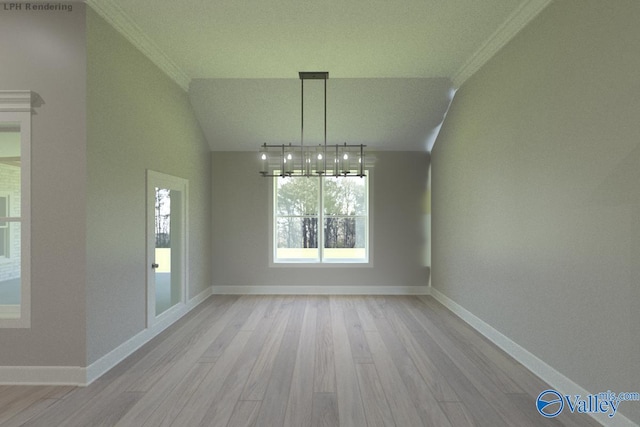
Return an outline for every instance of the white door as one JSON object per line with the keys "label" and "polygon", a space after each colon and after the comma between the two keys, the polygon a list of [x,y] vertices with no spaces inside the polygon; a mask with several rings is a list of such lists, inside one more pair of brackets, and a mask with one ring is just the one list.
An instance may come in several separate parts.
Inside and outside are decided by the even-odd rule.
{"label": "white door", "polygon": [[159,319],[184,305],[187,297],[187,217],[188,180],[153,171],[147,169],[147,327],[151,326]]}

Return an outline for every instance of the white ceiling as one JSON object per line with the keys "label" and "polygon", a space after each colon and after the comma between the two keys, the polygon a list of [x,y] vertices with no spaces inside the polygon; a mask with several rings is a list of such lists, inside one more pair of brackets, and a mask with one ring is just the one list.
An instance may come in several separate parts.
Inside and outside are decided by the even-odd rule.
{"label": "white ceiling", "polygon": [[548,4],[550,0],[405,0],[401,1],[357,0],[215,0],[87,0],[90,5],[128,38],[189,93],[197,115],[213,150],[253,150],[262,142],[278,143],[300,141],[300,100],[298,71],[329,71],[328,133],[339,142],[366,143],[380,149],[425,150],[426,142],[441,122],[450,102],[452,90],[460,85]]}
{"label": "white ceiling", "polygon": [[[327,142],[331,144],[347,142],[351,144],[365,144],[376,149],[406,151],[425,151],[429,145],[435,129],[441,121],[452,96],[451,83],[448,78],[376,79],[331,79],[327,80]],[[257,150],[259,144],[299,143],[301,136],[301,82],[295,79],[196,79],[191,82],[190,99],[202,128],[211,146],[218,150]],[[323,113],[323,80],[305,80],[304,93],[304,143],[314,145],[322,143],[324,138]]]}

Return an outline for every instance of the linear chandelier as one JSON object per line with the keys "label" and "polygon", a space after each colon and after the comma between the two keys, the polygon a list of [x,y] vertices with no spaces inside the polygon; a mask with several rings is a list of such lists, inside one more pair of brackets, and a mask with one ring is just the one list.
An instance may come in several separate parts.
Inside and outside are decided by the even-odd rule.
{"label": "linear chandelier", "polygon": [[[300,177],[323,176],[343,177],[352,176],[365,177],[365,153],[363,144],[356,145],[348,143],[327,145],[327,86],[328,72],[299,72],[301,83],[301,129],[300,144],[270,144],[264,143],[261,147],[259,156],[260,162],[260,174],[264,177]],[[316,146],[304,146],[304,80],[324,80],[324,144]]]}

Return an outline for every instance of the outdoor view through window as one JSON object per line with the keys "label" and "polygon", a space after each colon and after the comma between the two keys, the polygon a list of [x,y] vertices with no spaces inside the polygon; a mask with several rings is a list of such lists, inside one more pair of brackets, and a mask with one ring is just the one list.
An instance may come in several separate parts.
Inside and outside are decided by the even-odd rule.
{"label": "outdoor view through window", "polygon": [[21,146],[20,129],[19,124],[5,123],[0,125],[0,319],[20,318],[21,290]]}
{"label": "outdoor view through window", "polygon": [[355,177],[302,177],[296,178],[278,177],[274,178],[274,262],[334,262],[368,263],[368,177]]}

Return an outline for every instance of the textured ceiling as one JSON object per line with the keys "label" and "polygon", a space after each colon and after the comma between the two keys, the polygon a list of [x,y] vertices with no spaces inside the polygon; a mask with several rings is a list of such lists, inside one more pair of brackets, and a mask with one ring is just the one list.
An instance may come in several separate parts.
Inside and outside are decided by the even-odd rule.
{"label": "textured ceiling", "polygon": [[[330,71],[329,87],[334,91],[329,100],[329,129],[352,142],[369,141],[375,148],[423,150],[428,137],[437,129],[449,104],[453,87],[458,87],[544,7],[551,0],[405,0],[401,1],[357,0],[216,0],[86,0],[89,4],[135,44],[189,93],[197,115],[213,150],[247,149],[264,140],[275,143],[280,139],[299,138],[299,87],[297,71]],[[283,131],[297,126],[297,133]],[[289,81],[277,83],[274,78]]]}

